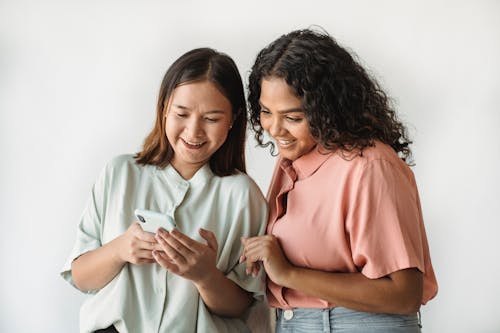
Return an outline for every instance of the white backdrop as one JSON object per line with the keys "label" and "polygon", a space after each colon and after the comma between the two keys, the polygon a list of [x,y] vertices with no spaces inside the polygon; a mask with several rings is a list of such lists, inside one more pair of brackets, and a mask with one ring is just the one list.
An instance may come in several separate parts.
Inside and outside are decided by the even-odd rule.
{"label": "white backdrop", "polygon": [[[440,288],[437,298],[423,308],[424,332],[500,332],[500,246],[498,241],[500,194],[500,1],[249,1],[245,2],[227,1],[49,1],[0,0],[0,332],[77,332],[80,305],[85,298],[58,277],[58,273],[73,243],[77,223],[94,181],[106,161],[117,154],[137,151],[153,123],[157,93],[162,76],[173,60],[189,49],[202,46],[211,46],[228,53],[235,59],[245,80],[257,51],[283,33],[314,24],[321,26],[356,53],[392,96],[403,119],[410,125],[416,164],[414,169],[420,191],[432,257]],[[265,150],[256,147],[250,138],[247,151],[248,170],[265,193],[274,161]]]}

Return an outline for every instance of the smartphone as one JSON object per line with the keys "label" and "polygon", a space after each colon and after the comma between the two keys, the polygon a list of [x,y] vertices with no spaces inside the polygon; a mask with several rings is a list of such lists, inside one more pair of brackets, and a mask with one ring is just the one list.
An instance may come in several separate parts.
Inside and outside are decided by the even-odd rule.
{"label": "smartphone", "polygon": [[149,210],[139,209],[135,209],[134,213],[138,219],[141,226],[143,230],[152,233],[156,233],[159,227],[169,231],[176,227],[175,221],[168,215],[161,213]]}

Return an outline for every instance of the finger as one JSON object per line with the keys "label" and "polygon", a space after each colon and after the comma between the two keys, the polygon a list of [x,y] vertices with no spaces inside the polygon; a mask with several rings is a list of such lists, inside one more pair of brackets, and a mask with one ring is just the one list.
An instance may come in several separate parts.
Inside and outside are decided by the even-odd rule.
{"label": "finger", "polygon": [[260,270],[261,266],[259,263],[255,263],[253,267],[252,274],[253,277],[256,277],[258,274]]}
{"label": "finger", "polygon": [[152,250],[162,251],[163,250],[161,245],[160,245],[158,241],[157,241],[153,244],[153,248]]}
{"label": "finger", "polygon": [[199,253],[200,251],[200,246],[206,246],[192,239],[183,233],[181,232],[176,228],[174,228],[169,234],[186,247],[186,248],[195,253]]}
{"label": "finger", "polygon": [[239,259],[239,264],[243,263],[246,259],[246,256],[243,254],[242,254]]}
{"label": "finger", "polygon": [[[186,261],[186,257],[181,253],[182,249],[186,249],[183,246],[179,247],[180,251],[179,251],[173,246],[169,243],[175,241],[168,235],[158,235],[157,233],[157,240],[160,245],[161,245],[162,251],[164,251],[168,256],[171,260],[177,263],[185,263]],[[177,244],[181,245],[178,241]],[[183,252],[187,253],[187,250]]]}
{"label": "finger", "polygon": [[264,247],[257,247],[253,249],[248,249],[245,253],[247,265],[254,263],[258,261],[261,261],[265,259],[265,255],[266,251]]}
{"label": "finger", "polygon": [[245,271],[246,275],[249,275],[250,273],[253,269],[253,267],[254,263],[251,263],[247,262],[245,267]]}
{"label": "finger", "polygon": [[250,274],[255,277],[259,271],[260,269],[260,262],[258,261],[256,262],[247,262],[247,264],[245,268],[245,272],[247,275],[251,275]]}
{"label": "finger", "polygon": [[150,260],[154,259],[151,250],[139,250],[137,253],[137,258],[138,256],[139,260],[146,259]]}
{"label": "finger", "polygon": [[137,241],[137,246],[141,249],[152,251],[158,247],[158,244],[156,240],[155,239],[154,242],[152,242],[140,240]]}
{"label": "finger", "polygon": [[269,247],[272,245],[273,239],[272,237],[263,236],[261,237],[256,237],[256,238],[252,240],[247,242],[244,253],[246,254],[248,251],[252,251],[265,247]]}
{"label": "finger", "polygon": [[173,263],[170,257],[165,253],[161,251],[153,251],[152,254],[156,262],[168,270],[175,271],[176,271],[176,267],[175,263]]}
{"label": "finger", "polygon": [[139,265],[147,264],[151,264],[157,262],[153,259],[139,259],[136,264]]}
{"label": "finger", "polygon": [[268,235],[264,235],[262,236],[251,237],[243,238],[242,236],[242,241],[244,244],[244,246],[245,248],[258,246],[263,242],[267,241],[273,236]]}
{"label": "finger", "polygon": [[136,232],[135,235],[140,240],[153,243],[156,242],[153,233],[150,233],[143,230],[142,231],[142,227],[138,226],[141,228],[141,230]]}
{"label": "finger", "polygon": [[249,275],[254,271],[254,267],[256,266],[260,266],[260,262],[259,264],[260,259],[260,255],[256,253],[253,252],[249,255],[247,254],[243,256],[243,254],[240,258],[244,257],[244,261],[246,262],[245,269],[246,274]]}
{"label": "finger", "polygon": [[241,242],[243,246],[243,250],[241,255],[239,259],[239,263],[241,264],[242,263],[246,260],[245,251],[246,245],[248,242],[248,237],[240,237]]}
{"label": "finger", "polygon": [[209,247],[215,251],[217,251],[218,247],[218,243],[216,238],[213,232],[210,231],[202,228],[200,228],[199,231],[200,236],[206,240]]}
{"label": "finger", "polygon": [[190,256],[194,253],[180,241],[174,237],[171,233],[161,230],[156,233],[174,249],[180,254],[184,257],[186,257]]}

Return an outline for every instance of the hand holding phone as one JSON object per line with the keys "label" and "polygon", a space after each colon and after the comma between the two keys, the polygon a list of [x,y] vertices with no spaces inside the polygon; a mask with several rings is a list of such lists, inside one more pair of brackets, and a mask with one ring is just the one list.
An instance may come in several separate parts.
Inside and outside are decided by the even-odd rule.
{"label": "hand holding phone", "polygon": [[159,228],[162,228],[169,232],[176,227],[175,221],[168,215],[161,213],[149,210],[141,209],[135,209],[134,213],[138,219],[141,226],[143,230],[152,233],[156,233]]}

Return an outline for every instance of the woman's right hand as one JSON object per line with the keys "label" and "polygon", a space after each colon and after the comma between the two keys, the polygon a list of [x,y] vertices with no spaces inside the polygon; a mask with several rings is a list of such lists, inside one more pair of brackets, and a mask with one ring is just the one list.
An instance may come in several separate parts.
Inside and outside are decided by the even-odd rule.
{"label": "woman's right hand", "polygon": [[[154,263],[152,252],[159,246],[155,239],[153,234],[143,231],[138,222],[134,222],[124,233],[111,241],[96,249],[86,252],[74,260],[72,264],[72,274],[75,285],[81,290],[97,290],[103,287],[116,276],[127,262],[140,265],[145,264]],[[94,273],[99,271],[99,274]]]}
{"label": "woman's right hand", "polygon": [[137,265],[153,263],[155,262],[152,253],[153,250],[161,250],[161,248],[157,242],[153,234],[143,230],[138,222],[134,222],[127,230],[127,231],[117,238],[116,249],[118,257],[124,262],[128,262]]}
{"label": "woman's right hand", "polygon": [[256,277],[257,276],[259,272],[261,267],[259,262],[248,262],[244,252],[245,251],[245,247],[247,243],[248,237],[241,237],[241,241],[244,247],[243,252],[239,258],[239,262],[240,264],[246,261],[246,273],[247,275],[252,274],[252,276]]}

